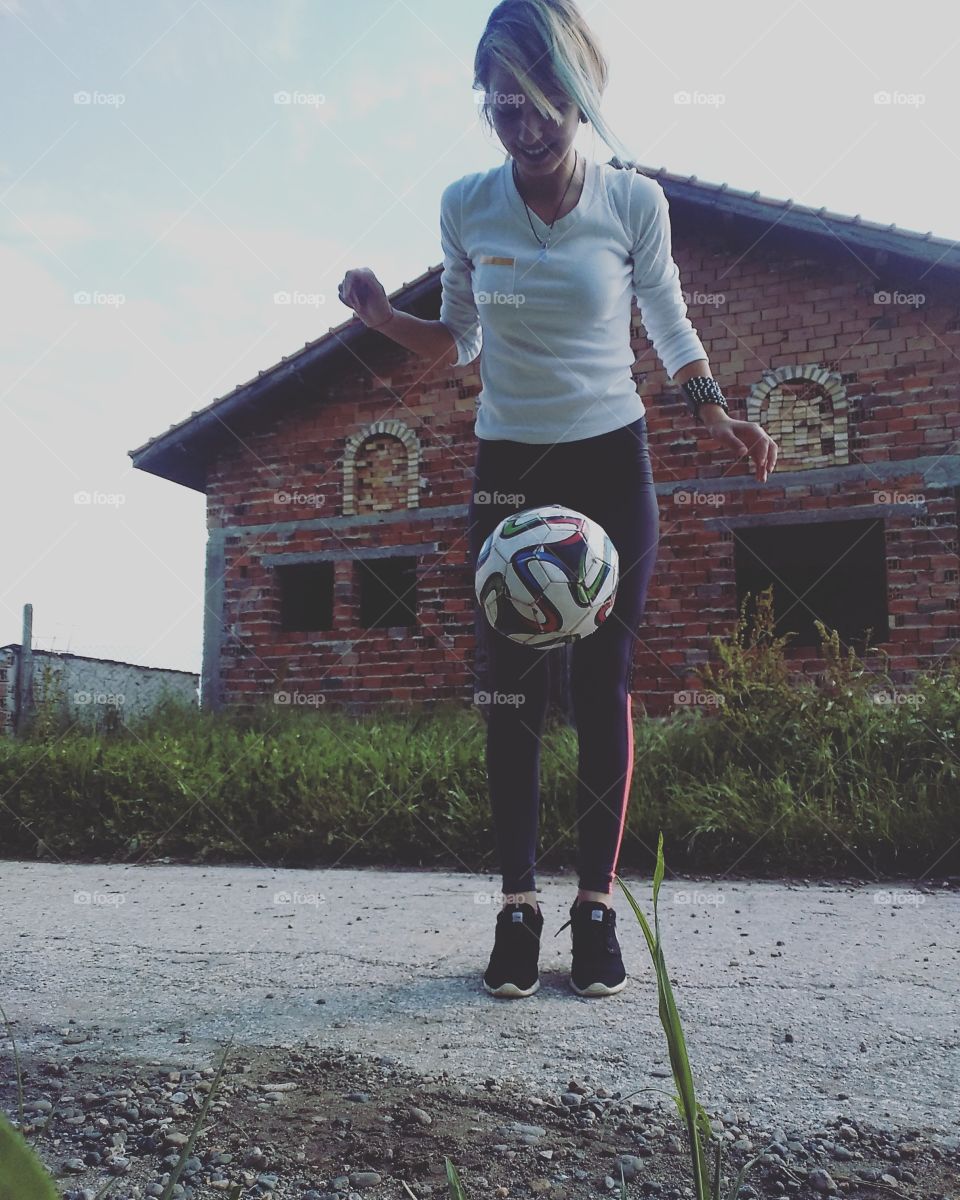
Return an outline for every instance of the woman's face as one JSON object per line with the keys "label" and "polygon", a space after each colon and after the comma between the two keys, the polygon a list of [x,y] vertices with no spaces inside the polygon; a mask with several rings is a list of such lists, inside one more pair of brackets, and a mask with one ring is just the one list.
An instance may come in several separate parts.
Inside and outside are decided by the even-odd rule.
{"label": "woman's face", "polygon": [[[554,172],[569,171],[573,161],[572,148],[578,128],[580,112],[578,105],[554,84],[545,89],[546,94],[562,116],[561,123],[540,113],[531,99],[526,96],[514,75],[498,65],[491,70],[488,100],[495,130],[506,150],[514,158],[521,173],[530,178],[543,178]],[[531,157],[526,151],[543,151],[536,157]]]}

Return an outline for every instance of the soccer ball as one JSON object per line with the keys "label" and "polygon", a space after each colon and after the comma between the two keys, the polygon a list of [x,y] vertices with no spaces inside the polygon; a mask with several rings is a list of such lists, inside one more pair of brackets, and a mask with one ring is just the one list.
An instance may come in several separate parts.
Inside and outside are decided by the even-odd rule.
{"label": "soccer ball", "polygon": [[614,605],[619,577],[619,554],[601,525],[577,511],[554,503],[524,510],[503,519],[484,541],[478,557],[475,580],[475,593],[490,626],[515,642],[544,649],[578,640],[594,633],[608,617]]}

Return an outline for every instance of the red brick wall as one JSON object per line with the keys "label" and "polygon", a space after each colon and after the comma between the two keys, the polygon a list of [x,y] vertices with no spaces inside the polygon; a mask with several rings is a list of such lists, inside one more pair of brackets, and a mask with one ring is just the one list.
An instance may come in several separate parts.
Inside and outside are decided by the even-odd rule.
{"label": "red brick wall", "polygon": [[[931,488],[916,472],[873,477],[869,465],[954,454],[960,410],[960,330],[955,302],[928,289],[921,307],[876,302],[880,283],[842,249],[821,262],[755,251],[750,254],[674,242],[677,262],[690,299],[688,310],[736,417],[748,418],[747,399],[764,375],[781,367],[812,366],[833,373],[842,401],[835,405],[823,388],[795,380],[781,385],[749,420],[776,421],[782,460],[765,485],[752,483],[752,470],[697,433],[633,314],[638,380],[646,404],[655,477],[661,486],[661,542],[634,671],[635,705],[653,714],[666,712],[708,656],[712,636],[729,635],[736,621],[732,535],[702,524],[718,510],[678,502],[672,491],[710,493],[712,480],[744,479],[743,488],[725,488],[721,516],[730,521],[745,515],[873,506],[880,494],[923,493],[932,522],[905,505],[886,521],[892,638],[884,647],[901,679],[952,649],[957,633],[957,488]],[[382,338],[370,337],[367,373],[351,355],[348,372],[330,380],[326,396],[242,437],[216,465],[208,491],[209,525],[226,532],[224,622],[234,630],[222,658],[222,699],[231,705],[284,688],[323,697],[315,702],[366,705],[451,698],[470,700],[476,684],[471,589],[464,518],[430,521],[430,509],[467,503],[475,449],[473,426],[480,363],[425,372],[423,362]],[[422,559],[419,628],[400,632],[360,628],[352,561],[337,562],[334,630],[320,633],[283,633],[278,627],[279,588],[259,555],[382,546],[402,547],[434,542],[441,550]],[[345,504],[343,460],[348,441],[380,420],[401,422],[419,453],[412,481],[402,442],[381,431],[361,447],[353,478],[354,498]],[[269,531],[269,524],[377,512],[406,514],[399,522],[322,531]],[[867,477],[828,482],[814,462],[865,468]],[[799,672],[823,666],[810,647],[789,651]],[[229,527],[260,525],[255,535],[230,536]],[[790,395],[804,398],[805,410],[791,407]],[[790,484],[780,481],[787,471],[801,473]],[[411,488],[420,508],[406,508]]]}
{"label": "red brick wall", "polygon": [[[472,428],[479,382],[478,360],[451,378],[439,369],[425,376],[421,362],[398,347],[371,343],[371,365],[380,372],[366,393],[361,379],[335,381],[339,392],[311,410],[290,414],[270,430],[244,436],[218,464],[207,494],[209,528],[256,525],[381,512],[410,512],[409,521],[326,531],[306,529],[226,538],[224,620],[236,633],[222,659],[223,698],[227,704],[242,703],[247,696],[300,692],[302,704],[350,703],[367,706],[473,696],[473,617],[467,575],[467,545],[464,521],[430,519],[430,508],[466,504],[475,444]],[[352,559],[335,563],[335,629],[321,632],[285,632],[279,629],[279,591],[271,570],[260,565],[260,554],[346,550],[367,546],[391,546],[401,555],[405,547],[437,542],[440,552],[420,559],[418,629],[364,629],[359,623],[359,596]],[[402,422],[418,439],[418,508],[406,509],[404,446],[397,438],[377,435],[365,440],[355,458],[355,504],[345,507],[343,463],[347,439],[385,418]],[[278,490],[302,500],[277,502]]]}

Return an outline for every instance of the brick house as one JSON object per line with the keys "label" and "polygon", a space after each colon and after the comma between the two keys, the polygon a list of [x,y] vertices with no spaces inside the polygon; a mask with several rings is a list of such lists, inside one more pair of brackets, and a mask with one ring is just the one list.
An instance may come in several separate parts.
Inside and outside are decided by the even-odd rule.
{"label": "brick house", "polygon": [[[814,615],[862,651],[867,628],[901,684],[957,646],[960,345],[960,250],[949,241],[645,168],[662,185],[670,203],[674,250],[692,319],[736,416],[760,422],[780,444],[778,467],[764,484],[698,432],[649,343],[634,304],[635,377],[645,402],[661,513],[661,545],[635,661],[633,699],[652,716],[668,712],[709,656],[712,637],[731,633],[743,595],[773,583],[779,632],[796,631],[789,655],[799,676],[819,670]],[[480,363],[434,368],[353,317],[130,453],[135,466],[206,494],[208,527],[202,704],[213,709],[283,693],[294,703],[334,704],[355,711],[394,703],[471,702],[485,680],[483,642],[474,623],[466,532]],[[440,265],[392,293],[393,304],[425,319],[439,316]],[[551,651],[553,700],[566,702],[569,651]]]}

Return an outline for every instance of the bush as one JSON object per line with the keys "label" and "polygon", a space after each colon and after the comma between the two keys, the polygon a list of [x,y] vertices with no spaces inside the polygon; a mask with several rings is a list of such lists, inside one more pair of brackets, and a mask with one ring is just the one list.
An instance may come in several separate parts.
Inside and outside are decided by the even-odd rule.
{"label": "bush", "polygon": [[[244,712],[213,714],[173,703],[111,732],[71,729],[55,736],[0,740],[0,854],[106,857],[128,862],[168,855],[196,862],[258,861],[281,866],[403,864],[498,873],[485,766],[486,725],[477,710],[450,702],[428,711],[358,716],[279,707],[266,701]],[[787,638],[775,638],[770,592],[761,596],[752,632],[742,617],[729,641],[716,640],[715,662],[701,672],[706,687],[722,700],[710,716],[694,710],[635,724],[631,799],[618,867],[651,869],[651,847],[662,829],[677,868],[765,873],[904,874],[937,863],[938,872],[956,871],[959,827],[956,742],[960,719],[960,664],[954,660],[916,679],[912,693],[899,695],[884,673],[873,671],[820,625],[826,669],[821,680],[793,680],[784,653]],[[561,722],[548,722],[541,745],[541,843],[545,870],[577,862],[577,732]]]}

